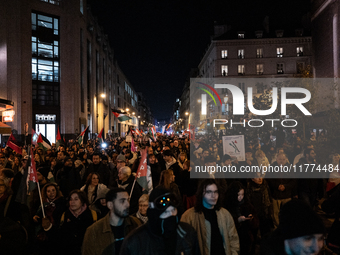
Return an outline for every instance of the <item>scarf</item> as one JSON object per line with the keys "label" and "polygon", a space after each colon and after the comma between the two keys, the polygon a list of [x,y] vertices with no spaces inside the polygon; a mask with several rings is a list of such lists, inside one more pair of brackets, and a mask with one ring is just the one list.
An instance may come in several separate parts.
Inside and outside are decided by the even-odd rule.
{"label": "scarf", "polygon": [[76,217],[74,218],[78,218],[87,208],[87,206],[85,203],[81,208],[80,212],[79,213],[75,213],[75,212],[69,209],[71,213]]}
{"label": "scarf", "polygon": [[148,221],[148,217],[146,216],[140,215],[142,214],[138,211],[137,210],[136,217],[141,220],[142,220],[143,223],[146,223]]}

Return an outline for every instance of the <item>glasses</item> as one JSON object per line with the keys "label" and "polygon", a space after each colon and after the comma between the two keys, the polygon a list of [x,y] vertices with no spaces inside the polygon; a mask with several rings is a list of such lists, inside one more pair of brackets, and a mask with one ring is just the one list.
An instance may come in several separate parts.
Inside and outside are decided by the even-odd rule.
{"label": "glasses", "polygon": [[152,202],[149,203],[149,207],[152,209],[156,209],[163,210],[167,208],[171,205],[175,207],[179,206],[178,205],[178,202],[174,194],[168,193],[165,194],[158,197]]}

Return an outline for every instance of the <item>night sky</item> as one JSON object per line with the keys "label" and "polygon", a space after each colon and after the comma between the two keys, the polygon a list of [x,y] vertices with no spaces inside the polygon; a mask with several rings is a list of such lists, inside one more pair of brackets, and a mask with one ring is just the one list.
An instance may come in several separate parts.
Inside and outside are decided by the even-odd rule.
{"label": "night sky", "polygon": [[263,19],[268,16],[271,29],[281,29],[285,27],[296,28],[300,27],[309,28],[308,19],[309,4],[310,0],[287,0],[283,1],[271,0],[228,0],[222,1],[204,0],[145,0],[141,1],[133,0],[88,0],[93,13],[98,19],[100,25],[104,28],[104,32],[109,35],[109,40],[119,65],[135,90],[143,93],[156,119],[170,118],[175,100],[181,95],[184,84],[191,68],[196,68],[203,56],[210,42],[210,38],[213,34],[214,22],[221,24],[227,24],[238,30],[263,30]]}

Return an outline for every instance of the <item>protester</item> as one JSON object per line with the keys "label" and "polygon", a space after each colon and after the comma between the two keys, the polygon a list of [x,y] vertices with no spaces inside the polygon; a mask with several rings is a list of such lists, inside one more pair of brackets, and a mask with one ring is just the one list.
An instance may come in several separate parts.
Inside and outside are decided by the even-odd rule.
{"label": "protester", "polygon": [[86,231],[83,243],[82,252],[83,255],[104,255],[108,254],[112,255],[119,254],[121,246],[125,237],[134,229],[138,227],[141,223],[138,219],[132,216],[129,216],[129,209],[130,205],[129,200],[129,195],[123,188],[114,188],[106,194],[107,207],[111,210],[106,216],[90,226]]}
{"label": "protester", "polygon": [[200,183],[197,192],[197,201],[195,207],[188,210],[182,215],[181,221],[188,223],[197,231],[199,247],[200,247],[201,254],[224,254],[228,255],[230,254],[235,255],[239,253],[240,246],[239,245],[239,239],[232,216],[228,211],[221,206],[221,191],[218,186],[216,181],[213,179],[206,179]]}
{"label": "protester", "polygon": [[139,208],[136,214],[132,215],[135,217],[141,220],[143,224],[147,222],[148,220],[147,214],[147,210],[149,206],[148,202],[149,200],[149,196],[147,194],[143,194],[139,199]]}
{"label": "protester", "polygon": [[314,212],[310,206],[303,201],[295,199],[288,202],[282,207],[280,214],[280,223],[277,229],[265,240],[261,246],[261,255],[287,255],[310,254],[319,254],[319,253],[323,246],[325,229],[322,221],[318,215]]}
{"label": "protester", "polygon": [[93,172],[88,175],[88,177],[86,183],[80,190],[85,192],[85,193],[87,197],[88,204],[90,209],[100,213],[100,209],[96,207],[96,201],[101,198],[105,197],[107,193],[109,190],[104,183],[100,183],[100,176],[97,172]]}
{"label": "protester", "polygon": [[62,254],[73,255],[81,255],[81,249],[85,233],[87,228],[95,222],[97,221],[97,213],[94,211],[89,209],[89,206],[86,194],[82,191],[78,190],[73,190],[69,195],[68,209],[62,215],[60,222],[60,228],[59,233],[61,249],[60,251]]}
{"label": "protester", "polygon": [[178,201],[176,201],[176,197],[168,190],[161,187],[157,187],[151,192],[149,200],[150,205],[147,212],[148,218],[148,222],[134,231],[124,240],[120,254],[129,255],[136,254],[140,255],[177,254],[200,254],[196,232],[188,223],[179,222],[177,215],[177,209]]}

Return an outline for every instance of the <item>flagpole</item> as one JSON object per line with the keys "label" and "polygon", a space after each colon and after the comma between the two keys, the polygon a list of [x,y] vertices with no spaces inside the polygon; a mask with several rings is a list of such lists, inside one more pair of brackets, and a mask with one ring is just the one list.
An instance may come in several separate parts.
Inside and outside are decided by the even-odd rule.
{"label": "flagpole", "polygon": [[132,194],[136,181],[136,177],[135,179],[132,187],[129,198],[131,199]]}
{"label": "flagpole", "polygon": [[45,215],[43,203],[41,194],[39,181],[37,181],[38,189],[40,200],[42,210],[43,216],[44,219],[45,217]]}

